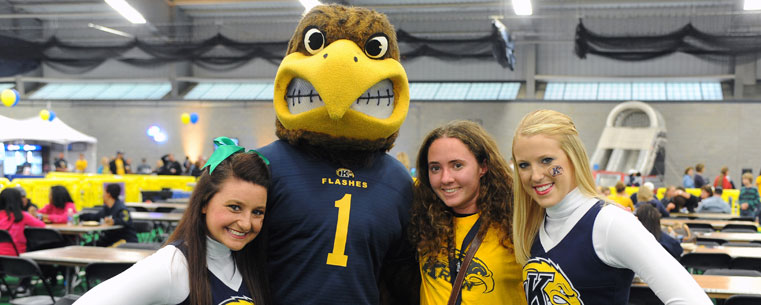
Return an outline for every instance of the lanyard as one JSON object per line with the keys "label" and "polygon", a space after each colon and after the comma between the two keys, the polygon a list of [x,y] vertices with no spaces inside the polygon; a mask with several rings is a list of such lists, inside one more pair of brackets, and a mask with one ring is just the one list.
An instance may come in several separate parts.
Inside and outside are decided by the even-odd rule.
{"label": "lanyard", "polygon": [[[464,239],[460,248],[460,253],[452,256],[449,260],[450,280],[453,285],[462,266],[461,265],[466,253],[466,249],[467,249],[478,232],[481,225],[481,218],[479,218],[470,229],[466,235]],[[461,293],[458,297],[456,304],[461,304]],[[463,271],[467,273],[467,270]]]}

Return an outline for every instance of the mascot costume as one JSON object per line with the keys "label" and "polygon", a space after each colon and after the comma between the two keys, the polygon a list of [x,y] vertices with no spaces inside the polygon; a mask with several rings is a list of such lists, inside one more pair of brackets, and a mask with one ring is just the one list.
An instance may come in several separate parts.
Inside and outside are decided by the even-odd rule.
{"label": "mascot costume", "polygon": [[405,239],[412,196],[412,181],[404,166],[388,154],[408,111],[409,92],[406,74],[399,60],[399,52],[394,29],[384,15],[367,9],[323,4],[312,9],[303,17],[289,43],[287,53],[280,66],[275,81],[274,104],[278,140],[259,150],[271,161],[272,185],[269,190],[264,235],[268,244],[268,272],[274,304],[407,304],[416,302],[419,284],[414,277],[418,272],[413,249]]}

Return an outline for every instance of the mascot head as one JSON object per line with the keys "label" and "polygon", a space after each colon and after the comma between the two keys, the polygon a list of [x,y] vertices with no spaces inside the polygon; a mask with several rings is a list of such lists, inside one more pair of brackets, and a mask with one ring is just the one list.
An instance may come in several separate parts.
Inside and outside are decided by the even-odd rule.
{"label": "mascot head", "polygon": [[367,9],[323,4],[312,9],[300,21],[289,43],[287,54],[279,67],[275,81],[274,106],[277,116],[277,136],[293,144],[312,146],[334,154],[334,159],[343,159],[341,152],[367,152],[386,151],[390,149],[407,114],[409,103],[409,92],[406,74],[399,60],[399,52],[394,29],[383,14]]}

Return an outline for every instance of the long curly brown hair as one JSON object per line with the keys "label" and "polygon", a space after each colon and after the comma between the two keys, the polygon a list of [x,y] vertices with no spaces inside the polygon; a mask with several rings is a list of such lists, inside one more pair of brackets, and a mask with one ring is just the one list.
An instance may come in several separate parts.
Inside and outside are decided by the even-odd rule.
{"label": "long curly brown hair", "polygon": [[500,232],[500,242],[505,248],[512,249],[512,174],[505,160],[499,152],[495,140],[478,124],[468,121],[453,121],[445,125],[437,128],[426,136],[417,156],[418,179],[415,185],[409,232],[409,236],[422,258],[431,259],[443,254],[448,257],[454,254],[454,213],[434,192],[430,183],[428,169],[428,152],[432,143],[438,138],[456,138],[463,142],[474,155],[479,164],[486,165],[487,171],[481,178],[478,196],[476,204],[481,214],[482,224],[478,234],[481,238],[491,226]]}

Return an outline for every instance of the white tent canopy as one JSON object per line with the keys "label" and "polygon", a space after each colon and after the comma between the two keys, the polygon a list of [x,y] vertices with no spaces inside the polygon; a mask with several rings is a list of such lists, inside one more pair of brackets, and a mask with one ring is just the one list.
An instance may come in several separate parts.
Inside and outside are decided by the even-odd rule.
{"label": "white tent canopy", "polygon": [[[64,154],[68,154],[67,148],[70,143],[86,143],[85,150],[80,152],[84,153],[89,164],[96,164],[96,149],[97,139],[93,137],[80,132],[69,126],[57,117],[52,121],[45,121],[38,117],[34,117],[18,120],[6,117],[0,115],[0,143],[5,142],[20,141],[35,141],[59,144],[64,146]],[[89,166],[87,172],[94,172],[94,166]],[[3,156],[0,156],[0,161],[2,161]],[[3,162],[0,162],[1,169]]]}
{"label": "white tent canopy", "polygon": [[38,117],[34,117],[21,120],[17,120],[1,116],[0,117],[0,141],[21,140],[29,140],[44,141],[61,144],[66,144],[76,142],[97,143],[97,139],[93,137],[80,132],[70,127],[57,117],[52,121],[44,121]]}

